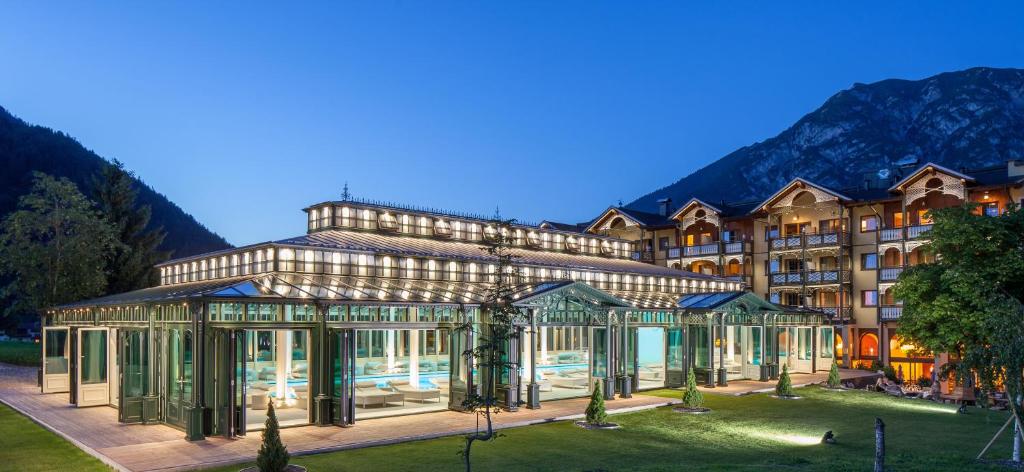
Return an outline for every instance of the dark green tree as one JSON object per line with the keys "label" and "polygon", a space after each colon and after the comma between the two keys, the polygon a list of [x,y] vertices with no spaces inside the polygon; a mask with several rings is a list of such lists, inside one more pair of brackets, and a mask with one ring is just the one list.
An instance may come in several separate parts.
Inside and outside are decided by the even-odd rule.
{"label": "dark green tree", "polygon": [[1005,387],[1013,417],[1020,423],[1022,387],[1024,383],[1024,257],[1024,211],[1011,204],[1003,214],[995,217],[984,216],[972,205],[930,211],[933,225],[928,234],[930,241],[924,248],[937,256],[935,262],[916,265],[903,272],[895,287],[895,297],[904,303],[898,334],[915,345],[920,353],[948,353],[958,361],[946,365],[943,371],[953,373],[964,383],[976,375],[982,389],[990,392],[999,382]]}
{"label": "dark green tree", "polygon": [[503,220],[497,215],[494,219],[488,226],[481,249],[493,263],[487,274],[489,284],[483,295],[479,308],[479,317],[476,321],[468,318],[455,329],[459,331],[471,331],[475,333],[478,345],[463,352],[463,356],[479,370],[481,384],[477,392],[469,392],[462,405],[465,410],[473,412],[483,419],[484,426],[481,430],[479,420],[475,432],[466,436],[464,448],[461,452],[467,472],[471,470],[471,446],[477,441],[489,441],[498,437],[494,430],[492,416],[500,411],[501,407],[498,391],[503,374],[516,375],[519,366],[508,353],[510,342],[519,336],[514,324],[525,319],[514,303],[520,274],[513,262],[518,256],[513,253],[510,229],[515,220]]}
{"label": "dark green tree", "polygon": [[841,387],[841,383],[839,374],[837,360],[833,358],[827,380],[826,384],[828,388],[837,389]]}
{"label": "dark green tree", "polygon": [[693,409],[702,408],[704,403],[704,399],[702,393],[698,390],[693,367],[688,369],[687,380],[687,384],[682,397],[682,403],[685,408]]}
{"label": "dark green tree", "polygon": [[57,180],[45,174],[34,173],[32,190],[20,199],[17,210],[6,217],[0,230],[0,275],[9,282],[2,289],[5,302],[4,314],[28,314],[52,306],[97,296],[103,293],[107,279],[104,269],[107,256],[119,246],[112,228],[74,184],[66,179]]}
{"label": "dark green tree", "polygon": [[778,382],[776,386],[776,395],[780,397],[789,397],[794,396],[791,379],[786,365],[784,365]]}
{"label": "dark green tree", "polygon": [[119,293],[156,285],[158,274],[155,265],[169,258],[171,252],[158,249],[166,235],[163,228],[147,229],[151,218],[151,208],[147,205],[139,205],[136,201],[138,192],[136,187],[134,175],[125,169],[120,161],[114,160],[111,164],[104,166],[100,174],[93,178],[93,197],[104,216],[114,227],[121,245],[113,251],[106,264],[108,279],[107,293]]}
{"label": "dark green tree", "polygon": [[589,403],[585,411],[585,419],[588,424],[598,426],[605,425],[607,422],[607,415],[600,381],[595,381],[595,386]]}
{"label": "dark green tree", "polygon": [[265,427],[261,436],[261,444],[258,454],[256,463],[260,472],[284,472],[288,466],[290,456],[285,445],[281,442],[279,426],[272,398],[268,400],[267,418],[265,422]]}

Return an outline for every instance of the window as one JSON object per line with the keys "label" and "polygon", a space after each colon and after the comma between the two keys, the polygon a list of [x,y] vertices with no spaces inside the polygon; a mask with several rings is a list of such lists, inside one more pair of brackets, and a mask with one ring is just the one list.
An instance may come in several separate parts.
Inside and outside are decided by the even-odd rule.
{"label": "window", "polygon": [[777,225],[772,225],[765,228],[765,240],[773,239],[774,238],[778,238],[779,234]]}
{"label": "window", "polygon": [[736,231],[732,230],[724,230],[722,234],[722,238],[723,242],[731,242],[735,241],[736,236]]}
{"label": "window", "polygon": [[899,213],[894,213],[892,216],[892,227],[895,228],[902,228],[903,226],[903,213],[901,212]]}
{"label": "window", "polygon": [[829,327],[821,327],[819,330],[820,337],[819,346],[819,356],[823,358],[830,358],[833,356],[834,340],[833,329]]}
{"label": "window", "polygon": [[861,295],[862,307],[876,307],[878,304],[878,295],[877,290],[862,290]]}
{"label": "window", "polygon": [[930,209],[919,209],[918,212],[918,219],[920,225],[925,225],[932,224],[932,220],[930,216]]}
{"label": "window", "polygon": [[865,253],[861,255],[861,269],[865,270],[878,269],[878,262],[877,253]]}
{"label": "window", "polygon": [[840,219],[830,219],[826,220],[819,220],[819,233],[835,233],[840,231]]}
{"label": "window", "polygon": [[658,241],[659,241],[658,246],[659,244],[659,250],[664,250],[668,249],[669,245],[669,237],[660,237]]}
{"label": "window", "polygon": [[994,217],[999,216],[999,208],[997,202],[987,202],[982,204],[983,215],[985,216]]}
{"label": "window", "polygon": [[877,215],[866,215],[861,217],[860,222],[860,232],[868,232],[877,231],[879,223]]}

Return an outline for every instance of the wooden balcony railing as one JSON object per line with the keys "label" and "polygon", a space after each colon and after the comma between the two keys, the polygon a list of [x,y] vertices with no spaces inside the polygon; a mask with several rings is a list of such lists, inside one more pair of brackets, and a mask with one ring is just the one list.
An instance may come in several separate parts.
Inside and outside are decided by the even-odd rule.
{"label": "wooden balcony railing", "polygon": [[907,227],[907,239],[913,239],[921,237],[928,231],[931,230],[932,226],[930,223],[926,225],[922,225],[912,226]]}
{"label": "wooden balcony railing", "polygon": [[654,251],[634,251],[631,256],[633,260],[642,262],[653,263],[654,261]]}
{"label": "wooden balcony railing", "polygon": [[[822,311],[831,321],[838,322],[850,322],[852,312],[851,307],[823,306],[797,306],[780,304],[780,305],[793,308],[798,308]],[[777,303],[777,301],[773,301],[773,303]]]}
{"label": "wooden balcony railing", "polygon": [[878,234],[880,242],[885,242],[898,241],[903,239],[903,228],[888,228],[880,230]]}
{"label": "wooden balcony railing", "polygon": [[846,270],[842,271],[838,270],[819,270],[816,271],[782,272],[776,273],[772,273],[770,279],[770,284],[775,286],[796,285],[819,285],[838,284],[841,276],[844,281],[850,281],[850,271]]}
{"label": "wooden balcony railing", "polygon": [[881,321],[891,321],[899,319],[902,313],[902,306],[896,305],[884,305],[879,307],[879,316]]}
{"label": "wooden balcony railing", "polygon": [[843,232],[827,232],[825,233],[812,233],[796,235],[791,235],[770,239],[770,246],[772,250],[788,250],[806,248],[831,247],[849,243],[849,233]]}
{"label": "wooden balcony railing", "polygon": [[891,228],[881,229],[878,233],[878,239],[880,243],[898,241],[905,239],[909,240],[919,238],[924,236],[924,234],[932,228],[932,224],[926,224],[897,228]]}
{"label": "wooden balcony railing", "polygon": [[885,282],[896,281],[901,273],[902,273],[905,267],[899,266],[893,267],[882,267],[879,271],[879,280]]}
{"label": "wooden balcony railing", "polygon": [[751,247],[749,242],[739,241],[737,242],[715,242],[706,244],[690,246],[670,247],[667,251],[667,258],[672,259],[683,257],[688,257],[723,254],[740,254],[749,251]]}

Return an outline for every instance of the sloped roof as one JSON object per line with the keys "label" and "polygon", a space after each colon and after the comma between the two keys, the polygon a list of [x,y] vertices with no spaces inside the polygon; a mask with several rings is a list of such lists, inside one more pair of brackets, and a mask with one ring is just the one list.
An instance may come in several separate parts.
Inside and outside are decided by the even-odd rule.
{"label": "sloped roof", "polygon": [[769,205],[786,193],[796,184],[801,184],[812,187],[832,195],[842,200],[852,200],[851,198],[829,188],[799,177],[793,179],[779,190],[757,205],[755,208],[763,208]]}
{"label": "sloped roof", "polygon": [[923,165],[889,188],[889,192],[899,191],[904,186],[920,178],[924,173],[932,170],[939,171],[958,178],[973,182],[975,179],[970,176],[954,170],[929,162]]}

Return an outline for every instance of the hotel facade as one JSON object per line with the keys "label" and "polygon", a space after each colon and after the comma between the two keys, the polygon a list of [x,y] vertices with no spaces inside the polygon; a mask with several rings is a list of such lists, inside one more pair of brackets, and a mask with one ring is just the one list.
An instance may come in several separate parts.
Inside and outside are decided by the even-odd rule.
{"label": "hotel facade", "polygon": [[[121,423],[164,423],[182,429],[187,439],[242,435],[262,427],[268,402],[274,401],[282,425],[352,425],[360,419],[462,408],[464,398],[480,389],[480,369],[464,353],[478,342],[475,328],[488,316],[479,309],[498,276],[514,285],[521,318],[507,350],[511,365],[494,392],[506,409],[542,408],[542,401],[588,395],[597,381],[609,399],[646,389],[681,386],[690,368],[707,387],[739,379],[776,379],[782,365],[797,373],[828,369],[834,357],[847,366],[878,360],[899,365],[908,377],[929,375],[934,357],[913,357],[894,334],[900,307],[888,292],[903,267],[930,260],[920,247],[927,237],[927,210],[976,200],[989,215],[1021,199],[1022,167],[1012,163],[1000,173],[961,173],[927,163],[889,187],[835,191],[798,178],[761,203],[715,203],[692,199],[676,209],[666,200],[656,215],[613,206],[587,224],[500,224],[492,219],[348,199],[306,207],[306,235],[161,263],[159,286],[57,307],[44,311],[42,393],[67,395],[72,405],[117,407]],[[503,275],[481,246],[498,238],[511,241],[516,270]]]}

